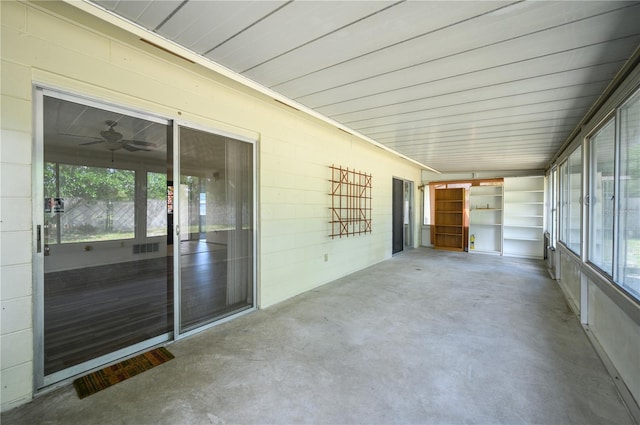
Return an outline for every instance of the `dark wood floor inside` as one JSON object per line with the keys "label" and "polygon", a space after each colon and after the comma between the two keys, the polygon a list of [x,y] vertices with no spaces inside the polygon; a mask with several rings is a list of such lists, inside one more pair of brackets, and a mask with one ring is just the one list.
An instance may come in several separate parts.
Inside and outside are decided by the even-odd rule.
{"label": "dark wood floor inside", "polygon": [[[50,374],[157,336],[173,331],[173,257],[163,257],[45,274],[44,315],[44,344],[45,376]],[[227,305],[227,250],[223,244],[185,244],[181,258],[181,330],[190,329],[250,306],[247,302]]]}

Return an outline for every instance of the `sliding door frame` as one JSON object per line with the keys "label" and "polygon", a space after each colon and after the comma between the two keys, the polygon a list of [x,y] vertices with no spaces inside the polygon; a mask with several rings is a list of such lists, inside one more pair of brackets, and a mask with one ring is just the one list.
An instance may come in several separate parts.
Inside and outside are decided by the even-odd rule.
{"label": "sliding door frame", "polygon": [[107,364],[154,346],[171,341],[172,332],[167,332],[129,346],[47,375],[44,371],[44,258],[44,218],[42,209],[44,196],[43,180],[44,154],[44,100],[45,96],[82,104],[87,106],[119,113],[169,126],[173,125],[171,120],[152,113],[95,99],[87,96],[44,84],[36,83],[33,87],[33,120],[32,187],[32,212],[33,232],[32,273],[34,308],[33,314],[34,356],[34,366],[33,385],[36,392],[63,384],[76,375],[100,368]]}
{"label": "sliding door frame", "polygon": [[[257,231],[258,215],[257,192],[257,140],[235,134],[215,128],[184,120],[174,120],[173,132],[174,146],[173,166],[174,200],[173,235],[174,239],[173,250],[174,278],[174,340],[179,340],[216,326],[253,311],[257,309]],[[182,127],[213,134],[250,144],[252,151],[252,200],[253,204],[252,221],[253,230],[252,243],[252,261],[253,273],[251,286],[253,305],[246,309],[184,332],[181,331],[181,322],[182,312],[180,311],[182,286],[181,278],[180,233],[188,230],[180,228],[181,219],[180,214],[181,209],[180,198],[177,188],[179,188],[181,174],[180,157],[180,131]]]}
{"label": "sliding door frame", "polygon": [[[78,375],[90,372],[155,346],[171,343],[256,310],[258,303],[257,295],[258,263],[258,186],[257,139],[247,137],[191,122],[167,118],[159,114],[137,108],[114,103],[46,84],[34,83],[33,94],[32,183],[32,247],[33,319],[33,383],[34,393],[42,393],[66,384]],[[173,232],[173,316],[173,330],[45,376],[44,359],[44,232],[43,200],[44,196],[43,180],[44,176],[44,100],[45,96],[66,100],[155,122],[171,127],[172,140],[168,140],[167,150],[173,149],[172,163],[174,188],[180,181],[180,128],[185,127],[211,133],[250,144],[252,155],[252,199],[253,203],[252,220],[252,261],[253,273],[251,286],[253,304],[248,308],[186,332],[180,332],[181,305],[180,288],[180,197],[174,191],[173,226],[168,232]]]}

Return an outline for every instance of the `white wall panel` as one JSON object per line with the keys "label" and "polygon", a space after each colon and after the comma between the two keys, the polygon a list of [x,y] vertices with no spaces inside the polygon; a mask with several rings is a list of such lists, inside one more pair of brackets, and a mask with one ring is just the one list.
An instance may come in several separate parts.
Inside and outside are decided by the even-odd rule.
{"label": "white wall panel", "polygon": [[23,353],[33,351],[33,333],[29,330],[24,330],[0,335],[1,359],[1,366],[2,370],[16,366],[28,362]]}
{"label": "white wall panel", "polygon": [[566,296],[570,298],[572,308],[576,310],[576,314],[579,314],[581,303],[581,283],[580,270],[579,266],[562,248],[560,252],[560,267],[561,273],[559,283],[564,290]]}
{"label": "white wall panel", "polygon": [[3,196],[0,205],[0,217],[2,217],[2,222],[0,222],[0,232],[15,231],[30,231],[32,225],[31,220],[33,214],[26,212],[31,210],[31,198],[12,198]]}
{"label": "white wall panel", "polygon": [[21,297],[28,297],[32,295],[32,269],[31,264],[24,264],[12,265],[0,267],[0,283],[2,286],[2,300],[8,300]]}
{"label": "white wall panel", "polygon": [[0,133],[0,163],[27,164],[31,164],[31,134],[27,132],[22,132],[2,129]]}
{"label": "white wall panel", "polygon": [[[413,164],[321,122],[284,106],[214,73],[136,41],[130,46],[131,38],[115,28],[109,35],[89,30],[94,24],[90,19],[78,25],[63,21],[49,12],[48,8],[63,15],[76,9],[65,3],[44,3],[25,7],[30,22],[38,22],[38,31],[21,33],[14,31],[21,22],[12,22],[4,12],[16,6],[2,1],[3,23],[3,59],[25,70],[39,83],[169,118],[176,118],[259,140],[260,236],[260,257],[259,283],[260,305],[265,307],[390,257],[391,179],[395,175],[418,183],[421,171]],[[331,240],[328,236],[328,167],[332,164],[354,167],[373,174],[374,188],[374,233],[360,237]],[[2,233],[2,279],[18,285],[3,293],[2,336],[25,331],[27,336],[33,332],[31,283],[32,231],[28,229]],[[33,104],[29,100],[4,95],[12,111],[6,112],[3,104],[3,135],[11,135],[10,145],[2,141],[2,197],[21,198],[17,206],[27,217],[31,211],[31,188],[30,154]],[[8,354],[8,360],[22,357],[26,363],[2,368],[3,394],[3,410],[31,396],[33,352],[26,344],[16,344],[16,351]],[[32,81],[22,78],[17,80],[17,93],[30,92]],[[63,26],[65,31],[47,41],[43,36]],[[14,216],[11,225],[23,229],[28,223]],[[81,42],[66,42],[72,38],[84,38]],[[25,15],[15,13],[18,20]],[[6,162],[12,157],[17,163]],[[109,27],[95,25],[103,30]]]}
{"label": "white wall panel", "polygon": [[1,315],[2,322],[0,325],[0,333],[4,335],[19,331],[24,331],[32,329],[32,302],[30,297],[22,297],[8,300],[3,300],[1,303],[2,308]]}
{"label": "white wall panel", "polygon": [[629,390],[636,400],[640,400],[640,326],[632,320],[604,293],[593,282],[589,281],[589,305],[588,320],[590,329],[609,357]]}
{"label": "white wall panel", "polygon": [[2,169],[0,172],[0,195],[3,198],[31,198],[31,169],[30,165],[24,164],[16,164],[8,162],[3,162],[11,159],[11,153],[7,158],[3,158]]}
{"label": "white wall panel", "polygon": [[29,401],[32,395],[33,365],[30,361],[2,370],[2,385],[0,389],[0,399],[2,400],[1,409],[4,411]]}

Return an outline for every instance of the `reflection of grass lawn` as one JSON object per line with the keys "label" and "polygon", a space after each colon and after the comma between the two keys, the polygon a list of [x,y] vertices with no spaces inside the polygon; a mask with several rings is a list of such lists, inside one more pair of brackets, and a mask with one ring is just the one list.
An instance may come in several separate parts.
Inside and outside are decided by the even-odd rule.
{"label": "reflection of grass lawn", "polygon": [[[96,234],[75,234],[67,232],[63,234],[62,243],[77,243],[96,242],[134,239],[134,232],[116,232]],[[204,226],[202,232],[225,231],[236,230],[235,225],[223,224],[213,224]],[[166,228],[156,228],[154,229],[149,229],[147,237],[166,236]],[[201,231],[198,226],[189,226],[189,233],[197,233]],[[242,230],[251,230],[251,226],[244,225]]]}
{"label": "reflection of grass lawn", "polygon": [[628,240],[627,249],[627,264],[632,267],[640,267],[640,239],[632,239]]}
{"label": "reflection of grass lawn", "polygon": [[83,234],[71,234],[67,233],[63,235],[62,243],[71,243],[90,242],[94,242],[114,240],[119,240],[134,239],[134,232],[115,232],[113,233],[107,233],[91,235]]}

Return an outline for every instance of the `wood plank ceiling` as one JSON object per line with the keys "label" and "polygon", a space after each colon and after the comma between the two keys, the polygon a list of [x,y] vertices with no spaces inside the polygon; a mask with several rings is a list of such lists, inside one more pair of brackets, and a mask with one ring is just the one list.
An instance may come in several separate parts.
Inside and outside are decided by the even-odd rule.
{"label": "wood plank ceiling", "polygon": [[556,152],[640,44],[640,2],[596,1],[289,1],[154,1],[92,0],[94,4],[232,70],[440,172],[522,171],[544,169]]}

